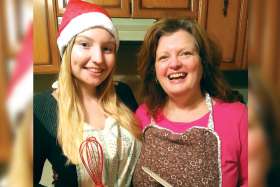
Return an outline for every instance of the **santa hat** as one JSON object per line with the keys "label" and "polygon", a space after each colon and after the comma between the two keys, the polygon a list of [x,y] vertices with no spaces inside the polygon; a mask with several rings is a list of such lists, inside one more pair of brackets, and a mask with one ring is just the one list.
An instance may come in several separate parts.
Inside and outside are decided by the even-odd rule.
{"label": "santa hat", "polygon": [[23,40],[21,49],[20,50],[16,57],[15,65],[11,73],[11,78],[9,81],[8,86],[7,101],[6,101],[8,113],[12,124],[16,125],[17,119],[19,116],[19,114],[23,112],[32,100],[33,94],[33,72],[32,49],[32,37],[33,27],[31,23]]}
{"label": "santa hat", "polygon": [[81,32],[93,27],[100,27],[104,28],[108,31],[114,36],[116,43],[116,47],[118,50],[119,42],[118,34],[117,30],[113,24],[111,19],[106,11],[101,7],[97,5],[92,3],[88,3],[80,0],[70,0],[66,8],[66,10],[63,16],[61,24],[59,25],[59,29],[57,41],[58,46],[61,56],[62,56],[67,45],[73,37]]}

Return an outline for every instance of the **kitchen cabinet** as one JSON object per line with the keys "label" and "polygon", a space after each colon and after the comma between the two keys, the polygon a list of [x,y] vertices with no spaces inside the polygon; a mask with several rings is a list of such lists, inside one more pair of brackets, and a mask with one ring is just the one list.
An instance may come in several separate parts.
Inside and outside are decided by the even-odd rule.
{"label": "kitchen cabinet", "polygon": [[204,0],[175,0],[177,1],[171,0],[134,0],[132,15],[133,18],[159,18],[170,17],[177,18],[186,17],[192,19],[196,19],[200,16],[206,1]]}
{"label": "kitchen cabinet", "polygon": [[[87,2],[92,2],[96,4],[100,5],[106,9],[110,14],[110,16],[115,17],[129,17],[131,16],[131,12],[130,9],[131,4],[130,0],[83,0]],[[56,10],[59,16],[62,16],[65,10],[65,8],[69,0],[57,0],[57,5],[58,5]]]}
{"label": "kitchen cabinet", "polygon": [[[172,17],[176,18],[185,17],[196,19],[199,14],[199,6],[203,6],[205,3],[201,3],[206,0],[179,0],[173,1],[175,0],[105,0],[84,0],[84,1],[96,3],[96,4],[100,5],[106,9],[112,17],[141,18],[157,18]],[[57,0],[58,4],[58,13],[61,17],[65,10],[65,8],[69,0]]]}
{"label": "kitchen cabinet", "polygon": [[249,65],[259,66],[261,76],[266,79],[266,83],[272,84],[271,87],[273,87],[280,92],[280,34],[280,23],[279,21],[280,13],[279,9],[280,5],[280,1],[276,0],[266,1],[257,0],[250,3],[249,30],[248,34],[249,42],[249,50],[248,57]]}
{"label": "kitchen cabinet", "polygon": [[[247,69],[246,44],[247,6],[247,0],[197,0],[111,0],[84,0],[89,2],[93,2],[102,6],[107,10],[112,17],[123,18],[127,18],[133,20],[142,18],[157,19],[168,17],[179,18],[187,18],[197,20],[207,31],[211,37],[219,43],[222,49],[223,56],[222,69]],[[35,0],[34,13],[35,44],[34,65],[35,63],[35,73],[54,73],[58,72],[59,66],[59,54],[55,43],[58,24],[58,18],[62,16],[65,10],[68,0],[47,0],[43,1]]]}
{"label": "kitchen cabinet", "polygon": [[243,69],[247,69],[247,61],[246,32],[247,24],[248,4],[248,0],[228,0],[223,1],[209,0],[207,8],[206,22],[205,27],[210,37],[220,45],[222,52],[223,60],[221,65],[222,69],[228,70]]}
{"label": "kitchen cabinet", "polygon": [[59,71],[59,67],[60,59],[58,49],[56,44],[57,28],[57,15],[55,10],[56,8],[56,0],[35,0],[33,4],[34,8],[33,29],[33,38],[34,36],[33,45],[33,49],[34,73],[42,73],[46,74],[51,73],[56,73]]}

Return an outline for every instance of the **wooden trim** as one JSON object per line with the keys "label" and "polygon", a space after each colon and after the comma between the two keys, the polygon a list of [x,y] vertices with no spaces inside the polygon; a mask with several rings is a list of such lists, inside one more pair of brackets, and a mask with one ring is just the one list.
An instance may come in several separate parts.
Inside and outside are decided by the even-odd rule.
{"label": "wooden trim", "polygon": [[57,45],[56,38],[57,40],[58,24],[57,15],[55,10],[55,6],[56,0],[48,0],[48,23],[50,31],[49,34],[50,40],[51,54],[51,58],[52,64],[56,70],[56,72],[58,72],[60,65],[60,58],[59,51]]}
{"label": "wooden trim", "polygon": [[11,132],[10,125],[7,114],[6,108],[4,103],[6,103],[7,83],[8,79],[7,78],[7,70],[6,66],[7,60],[7,50],[5,46],[6,42],[7,44],[6,29],[7,29],[6,22],[5,0],[1,0],[3,1],[0,1],[0,25],[1,29],[0,36],[0,50],[2,51],[0,54],[0,90],[1,88],[0,95],[0,121],[1,119],[0,128],[0,164],[7,164],[11,154]]}
{"label": "wooden trim", "polygon": [[247,71],[248,67],[248,49],[249,51],[248,46],[248,36],[249,38],[248,33],[248,24],[247,22],[246,28],[246,32],[245,41],[242,59],[242,65],[241,69],[246,69]]}
{"label": "wooden trim", "polygon": [[198,19],[197,19],[199,24],[205,29],[206,27],[207,14],[208,0],[199,0],[199,6],[198,15]]}
{"label": "wooden trim", "polygon": [[[5,0],[1,0],[0,3],[0,26],[1,30],[0,35],[0,66],[4,66],[7,60],[7,47],[6,49],[5,45],[7,42],[7,36],[6,34],[7,30],[6,17]],[[3,70],[3,67],[1,67],[1,70]],[[0,75],[1,76],[3,76],[3,74]],[[5,80],[4,82],[6,82]],[[5,79],[6,81],[6,78]]]}
{"label": "wooden trim", "polygon": [[246,45],[246,33],[248,14],[248,0],[243,0],[241,1],[240,10],[240,17],[238,27],[238,40],[236,43],[236,47],[239,46],[244,46],[241,48],[236,49],[236,59],[234,59],[236,64],[239,68],[240,69],[242,69],[247,66],[243,60],[243,59],[246,48],[245,43]]}
{"label": "wooden trim", "polygon": [[255,0],[254,2],[250,1],[249,23],[248,36],[248,46],[249,44],[248,51],[248,63],[251,64],[259,64],[261,63],[260,56],[261,58],[262,45],[263,29],[264,17],[263,12],[264,6],[263,8],[262,0]]}
{"label": "wooden trim", "polygon": [[262,67],[262,71],[265,77],[274,84],[278,81],[277,79],[279,71],[279,64],[278,66],[279,60],[279,45],[277,41],[279,41],[279,31],[280,33],[279,24],[279,8],[280,4],[278,0],[271,0],[265,2],[266,6],[264,8],[264,21],[265,26],[263,32],[263,41],[262,39],[263,47],[263,55],[261,59]]}

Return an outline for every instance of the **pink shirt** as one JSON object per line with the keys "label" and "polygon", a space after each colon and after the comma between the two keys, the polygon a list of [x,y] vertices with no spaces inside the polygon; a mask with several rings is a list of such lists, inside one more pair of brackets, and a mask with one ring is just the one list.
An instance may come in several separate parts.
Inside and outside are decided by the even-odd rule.
{"label": "pink shirt", "polygon": [[[217,101],[213,107],[213,114],[214,124],[215,130],[219,136],[221,144],[222,187],[236,187],[238,184],[242,187],[248,187],[248,151],[247,147],[248,143],[248,120],[247,107],[243,104],[239,102],[231,103],[226,103],[221,101]],[[192,122],[185,123],[181,122],[176,122],[168,120],[163,114],[164,113],[159,112],[156,117],[155,121],[157,125],[171,130],[178,133],[182,133],[191,127],[196,126],[200,126],[207,127],[208,123],[208,119],[209,113],[206,114],[199,119]],[[148,110],[145,104],[139,106],[136,112],[136,116],[140,123],[142,129],[149,125],[151,121],[151,117],[148,113]]]}

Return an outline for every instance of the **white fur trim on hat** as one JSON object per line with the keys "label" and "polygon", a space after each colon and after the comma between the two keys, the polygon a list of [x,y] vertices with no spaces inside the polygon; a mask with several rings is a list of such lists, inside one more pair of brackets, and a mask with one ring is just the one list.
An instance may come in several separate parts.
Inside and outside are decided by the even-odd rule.
{"label": "white fur trim on hat", "polygon": [[72,19],[61,32],[58,38],[57,39],[57,43],[60,53],[61,57],[62,56],[65,49],[65,48],[70,41],[73,37],[81,32],[93,27],[97,27],[99,26],[104,28],[111,33],[114,37],[116,41],[116,48],[117,50],[119,46],[119,42],[118,33],[110,18],[103,14],[98,12],[91,12],[89,13],[85,13],[78,16]]}

